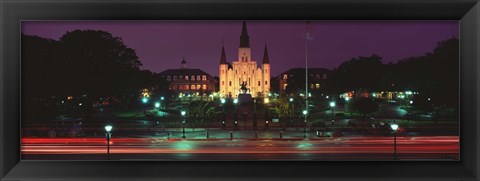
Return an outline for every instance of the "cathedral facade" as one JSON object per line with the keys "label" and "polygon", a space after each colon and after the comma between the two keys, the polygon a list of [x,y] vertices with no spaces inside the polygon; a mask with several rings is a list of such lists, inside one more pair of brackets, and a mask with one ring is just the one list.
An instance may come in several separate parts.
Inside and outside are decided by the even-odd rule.
{"label": "cathedral facade", "polygon": [[270,64],[269,62],[267,46],[265,44],[262,66],[258,67],[256,61],[252,60],[252,55],[249,41],[249,37],[246,25],[246,22],[243,22],[242,31],[240,38],[240,45],[238,51],[238,59],[229,64],[226,60],[225,50],[223,46],[222,49],[219,71],[219,93],[224,97],[231,97],[236,98],[242,91],[242,87],[247,89],[246,93],[250,94],[254,97],[261,97],[268,94],[270,91]]}

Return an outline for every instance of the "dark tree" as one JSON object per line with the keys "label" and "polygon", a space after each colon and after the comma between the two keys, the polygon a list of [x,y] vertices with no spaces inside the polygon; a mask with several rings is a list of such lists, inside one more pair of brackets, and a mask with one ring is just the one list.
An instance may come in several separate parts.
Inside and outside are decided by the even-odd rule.
{"label": "dark tree", "polygon": [[361,97],[351,100],[348,106],[348,109],[353,112],[355,112],[361,114],[364,119],[367,114],[369,114],[373,113],[377,111],[379,107],[378,103],[373,100],[372,98]]}

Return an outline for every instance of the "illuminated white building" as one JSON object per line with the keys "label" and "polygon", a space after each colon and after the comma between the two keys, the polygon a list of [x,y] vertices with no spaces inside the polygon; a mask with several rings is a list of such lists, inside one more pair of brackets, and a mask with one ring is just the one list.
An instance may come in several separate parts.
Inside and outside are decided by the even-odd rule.
{"label": "illuminated white building", "polygon": [[219,87],[220,87],[219,92],[223,97],[237,97],[240,92],[243,83],[248,90],[248,91],[254,98],[263,95],[267,95],[270,91],[270,65],[268,55],[267,46],[265,45],[262,67],[257,67],[257,62],[251,59],[251,49],[249,43],[249,38],[246,25],[246,22],[243,22],[242,32],[240,38],[240,46],[238,50],[238,60],[232,62],[231,64],[226,62],[225,50],[223,46],[222,49],[219,71],[219,80],[220,78]]}

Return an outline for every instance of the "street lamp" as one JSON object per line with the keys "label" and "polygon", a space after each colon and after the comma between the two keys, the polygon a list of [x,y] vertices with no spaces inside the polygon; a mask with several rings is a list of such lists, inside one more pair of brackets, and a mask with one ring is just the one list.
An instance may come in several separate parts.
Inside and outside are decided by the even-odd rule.
{"label": "street lamp", "polygon": [[221,98],[220,103],[221,101],[222,107],[222,127],[223,125],[225,129],[226,126],[225,121],[226,121],[225,108],[224,103],[225,105],[225,101],[226,102],[224,98]]}
{"label": "street lamp", "polygon": [[302,112],[305,118],[304,121],[304,138],[308,137],[307,136],[306,133],[307,135],[307,129],[306,131],[307,127],[306,129],[307,123],[307,119],[308,111],[307,110],[303,110]]}
{"label": "street lamp", "polygon": [[397,130],[399,126],[396,124],[394,123],[390,125],[390,126],[394,133],[394,160],[397,160],[397,156],[396,145],[396,140]]}
{"label": "street lamp", "polygon": [[186,123],[185,119],[186,111],[182,110],[181,113],[182,119],[183,117],[182,124],[182,138],[186,138],[185,133],[185,121]]}
{"label": "street lamp", "polygon": [[334,108],[336,105],[337,104],[333,101],[332,100],[329,104],[331,108],[331,113],[333,118],[334,116]]}
{"label": "street lamp", "polygon": [[111,131],[113,128],[113,126],[109,124],[104,127],[106,131],[107,148],[107,160],[110,160],[110,143],[111,135]]}
{"label": "street lamp", "polygon": [[144,110],[143,111],[145,115],[146,113],[146,105],[148,102],[148,98],[147,97],[143,97],[142,100],[142,101],[144,104]]}
{"label": "street lamp", "polygon": [[234,99],[233,102],[235,106],[235,114],[236,112],[237,107],[238,99]]}
{"label": "street lamp", "polygon": [[156,109],[160,108],[160,103],[158,102],[155,103],[155,108],[158,108]]}

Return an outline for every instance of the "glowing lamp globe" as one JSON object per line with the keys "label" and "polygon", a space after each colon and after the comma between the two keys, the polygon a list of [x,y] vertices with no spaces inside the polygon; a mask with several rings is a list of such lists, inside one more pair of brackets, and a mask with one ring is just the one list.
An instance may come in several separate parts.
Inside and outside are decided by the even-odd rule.
{"label": "glowing lamp globe", "polygon": [[389,126],[391,127],[391,129],[395,131],[397,130],[399,126],[397,124],[393,124]]}
{"label": "glowing lamp globe", "polygon": [[113,126],[110,125],[106,125],[105,128],[106,131],[109,132],[113,129]]}

